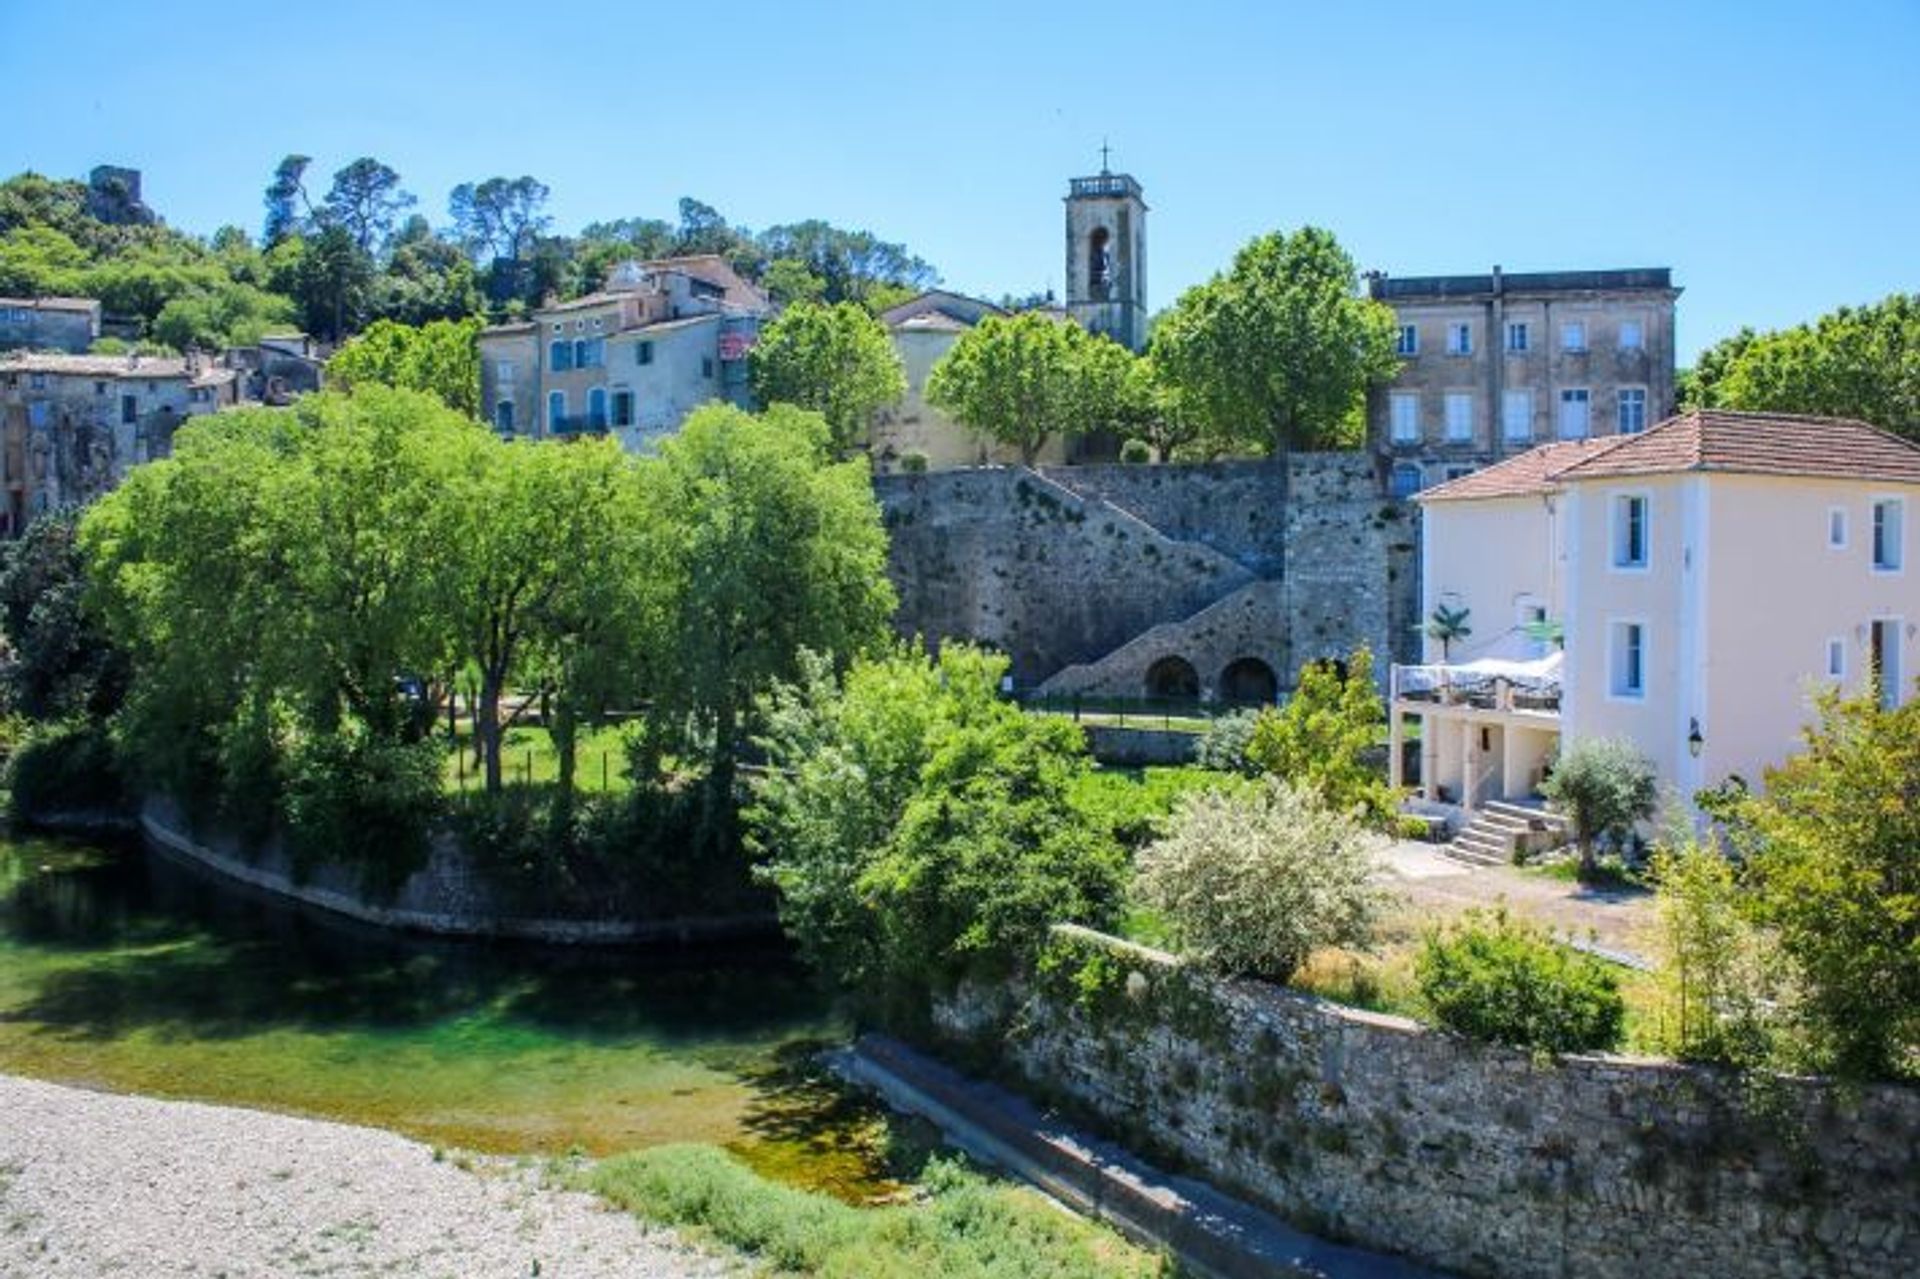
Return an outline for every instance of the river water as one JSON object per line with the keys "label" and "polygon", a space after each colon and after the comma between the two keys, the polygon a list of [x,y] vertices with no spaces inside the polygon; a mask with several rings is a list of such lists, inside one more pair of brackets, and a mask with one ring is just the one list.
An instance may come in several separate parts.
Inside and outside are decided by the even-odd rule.
{"label": "river water", "polygon": [[827,1083],[814,1062],[819,1050],[847,1033],[793,962],[776,948],[568,949],[412,938],[354,925],[237,890],[130,845],[0,836],[0,1071],[92,1087],[263,1108],[385,1127],[446,1147],[514,1154],[606,1153],[684,1140],[724,1146],[764,1173],[856,1201],[888,1195],[883,1117]]}

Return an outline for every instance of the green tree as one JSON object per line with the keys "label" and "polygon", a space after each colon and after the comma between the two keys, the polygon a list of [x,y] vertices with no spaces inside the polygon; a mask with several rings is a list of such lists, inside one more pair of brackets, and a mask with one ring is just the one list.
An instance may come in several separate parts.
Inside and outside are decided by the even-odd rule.
{"label": "green tree", "polygon": [[1030,466],[1046,443],[1056,436],[1082,433],[1125,421],[1131,356],[1115,343],[1037,311],[1011,316],[990,316],[961,336],[934,368],[927,384],[927,398],[983,437],[1018,449],[1023,463]]}
{"label": "green tree", "polygon": [[677,516],[658,565],[678,582],[671,636],[675,677],[654,701],[655,726],[663,738],[679,737],[684,745],[706,743],[715,809],[731,801],[735,757],[752,725],[755,700],[776,681],[796,678],[803,648],[831,654],[841,661],[882,641],[896,601],[885,573],[886,539],[864,461],[831,462],[828,427],[820,415],[780,404],[757,416],[727,405],[698,409],[662,447],[662,500]]}
{"label": "green tree", "polygon": [[328,225],[303,241],[290,259],[295,267],[289,289],[301,311],[303,327],[309,332],[335,342],[358,329],[375,276],[374,263],[349,232],[338,225]]}
{"label": "green tree", "polygon": [[18,540],[0,544],[0,622],[8,650],[0,665],[0,686],[4,686],[8,707],[38,720],[81,714],[100,719],[115,709],[124,693],[127,675],[125,660],[85,607],[86,586],[85,565],[77,543],[78,510],[49,513],[33,521]]}
{"label": "green tree", "polygon": [[1310,226],[1291,235],[1276,233],[1256,239],[1240,251],[1229,271],[1187,291],[1156,324],[1150,352],[1159,375],[1220,448],[1276,452],[1357,446],[1363,436],[1365,392],[1389,379],[1396,369],[1393,311],[1360,295],[1353,263],[1330,233]]}
{"label": "green tree", "polygon": [[1843,700],[1830,693],[1821,696],[1819,721],[1806,734],[1806,750],[1767,774],[1764,790],[1742,802],[1735,829],[1749,832],[1754,914],[1778,933],[1779,945],[1801,980],[1798,1012],[1811,1040],[1815,1064],[1859,1077],[1920,1076],[1920,853],[1920,698],[1888,711],[1872,696]]}
{"label": "green tree", "polygon": [[342,347],[328,362],[328,375],[349,386],[375,383],[433,394],[450,408],[474,418],[479,415],[480,367],[477,340],[482,321],[476,318],[455,321],[439,320],[415,328],[382,319]]}
{"label": "green tree", "polygon": [[794,258],[779,258],[769,264],[760,282],[776,305],[787,306],[797,303],[819,303],[826,293],[826,282],[810,270],[804,261]]}
{"label": "green tree", "polygon": [[264,202],[267,210],[263,231],[263,243],[270,248],[299,233],[309,225],[315,212],[304,185],[305,172],[311,163],[311,157],[293,154],[282,158],[265,192]]}
{"label": "green tree", "polygon": [[551,218],[543,212],[550,194],[548,187],[529,175],[517,178],[493,177],[478,183],[463,183],[453,188],[448,201],[456,235],[475,261],[484,264],[495,258],[518,260],[551,225]]}
{"label": "green tree", "polygon": [[[1723,408],[1846,417],[1863,420],[1914,440],[1920,440],[1920,294],[1895,294],[1874,305],[1841,308],[1808,324],[1757,336],[1745,332],[1703,355],[1695,371],[1695,397],[1708,393],[1707,403]],[[1710,373],[1710,359],[1724,355],[1724,372]]]}
{"label": "green tree", "polygon": [[0,291],[16,296],[43,296],[77,292],[81,273],[88,265],[88,254],[69,237],[51,227],[29,224],[8,231],[0,237]]}
{"label": "green tree", "polygon": [[295,321],[295,308],[288,299],[246,284],[229,284],[211,291],[175,297],[163,306],[150,329],[155,340],[176,350],[200,349],[217,351],[228,347],[256,344],[263,335],[286,328]]}
{"label": "green tree", "polygon": [[782,921],[823,976],[869,994],[908,996],[969,970],[1003,971],[1037,953],[1051,923],[1064,920],[1111,927],[1120,909],[1126,859],[1105,829],[1080,817],[1070,798],[1088,768],[1083,739],[1058,717],[1028,717],[996,693],[1006,660],[962,645],[949,645],[934,663],[905,648],[854,663],[839,683],[824,660],[808,661],[800,683],[779,688],[766,704],[764,743],[771,767],[756,779],[747,826],[768,878],[779,888]]}
{"label": "green tree", "polygon": [[1658,801],[1655,768],[1630,742],[1619,738],[1584,738],[1564,750],[1540,790],[1552,806],[1566,816],[1572,826],[1580,850],[1579,876],[1585,881],[1598,873],[1596,841],[1602,838],[1626,839],[1637,823],[1653,815]]}
{"label": "green tree", "polygon": [[853,302],[828,306],[798,302],[784,309],[763,331],[750,356],[750,373],[755,394],[763,404],[786,403],[821,413],[830,428],[835,447],[843,453],[862,441],[877,410],[899,401],[907,389],[903,364],[884,327]]}
{"label": "green tree", "polygon": [[400,214],[417,203],[416,198],[402,189],[400,176],[390,167],[371,157],[360,157],[336,172],[324,201],[324,212],[329,223],[346,230],[363,255],[371,255],[385,242]]}
{"label": "green tree", "polygon": [[1398,799],[1366,757],[1375,744],[1385,715],[1373,678],[1373,654],[1364,644],[1348,657],[1344,672],[1332,662],[1310,662],[1301,668],[1298,686],[1283,707],[1262,710],[1246,748],[1246,758],[1256,767],[1307,789],[1333,811],[1349,814],[1370,825],[1380,826],[1391,820]]}
{"label": "green tree", "polygon": [[1314,793],[1277,778],[1253,789],[1199,792],[1183,798],[1164,837],[1143,850],[1137,893],[1165,916],[1183,953],[1218,971],[1287,981],[1318,946],[1366,946],[1385,904],[1385,893],[1372,883],[1376,839],[1349,816],[1326,807]]}

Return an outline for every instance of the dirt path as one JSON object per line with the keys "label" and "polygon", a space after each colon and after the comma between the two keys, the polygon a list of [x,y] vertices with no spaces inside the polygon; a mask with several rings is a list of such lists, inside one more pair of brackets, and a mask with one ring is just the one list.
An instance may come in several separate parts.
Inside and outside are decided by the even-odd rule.
{"label": "dirt path", "polygon": [[729,1273],[725,1265],[586,1196],[544,1187],[538,1169],[495,1160],[442,1160],[430,1148],[387,1132],[244,1110],[92,1092],[0,1075],[0,1276],[267,1277],[400,1275],[454,1279],[692,1279]]}
{"label": "dirt path", "polygon": [[1395,889],[1406,896],[1412,911],[1439,919],[1504,901],[1512,912],[1549,927],[1558,934],[1645,961],[1649,952],[1649,934],[1654,922],[1653,895],[1647,891],[1592,888],[1505,866],[1468,869],[1440,855],[1430,845],[1401,841],[1387,853],[1385,874]]}

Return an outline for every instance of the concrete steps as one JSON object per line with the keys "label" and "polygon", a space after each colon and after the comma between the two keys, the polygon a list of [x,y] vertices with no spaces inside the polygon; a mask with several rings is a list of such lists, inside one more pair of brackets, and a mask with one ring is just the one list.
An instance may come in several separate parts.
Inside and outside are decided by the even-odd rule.
{"label": "concrete steps", "polygon": [[1476,811],[1450,844],[1441,846],[1442,854],[1463,865],[1486,866],[1511,864],[1522,841],[1537,834],[1547,834],[1564,841],[1568,833],[1565,820],[1545,810],[1504,801],[1493,801]]}

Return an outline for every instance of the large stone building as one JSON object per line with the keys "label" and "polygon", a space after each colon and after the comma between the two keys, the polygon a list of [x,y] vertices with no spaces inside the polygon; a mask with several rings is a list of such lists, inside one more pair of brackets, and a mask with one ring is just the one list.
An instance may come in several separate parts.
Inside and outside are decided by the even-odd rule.
{"label": "large stone building", "polygon": [[724,259],[710,255],[623,264],[613,270],[602,291],[537,309],[527,322],[490,327],[480,334],[483,406],[493,426],[503,435],[545,438],[612,433],[630,450],[647,449],[675,430],[692,410],[709,401],[750,404],[746,358],[770,305],[766,296],[732,270]]}
{"label": "large stone building", "polygon": [[17,536],[33,518],[49,511],[85,503],[116,485],[130,466],[168,454],[175,429],[188,417],[212,412],[239,402],[240,378],[234,370],[196,355],[170,358],[35,353],[0,357],[0,483],[5,485],[5,502],[0,507],[0,536]]}
{"label": "large stone building", "polygon": [[83,353],[101,336],[102,312],[100,302],[94,299],[57,297],[20,298],[0,297],[0,349],[19,349]]}
{"label": "large stone building", "polygon": [[1369,426],[1374,449],[1387,459],[1393,491],[1402,497],[1550,440],[1573,440],[1638,432],[1670,415],[1674,407],[1674,305],[1678,294],[1667,268],[1508,274],[1495,267],[1490,275],[1405,278],[1370,276],[1369,293],[1395,310],[1401,371],[1391,385],[1369,397]]}

